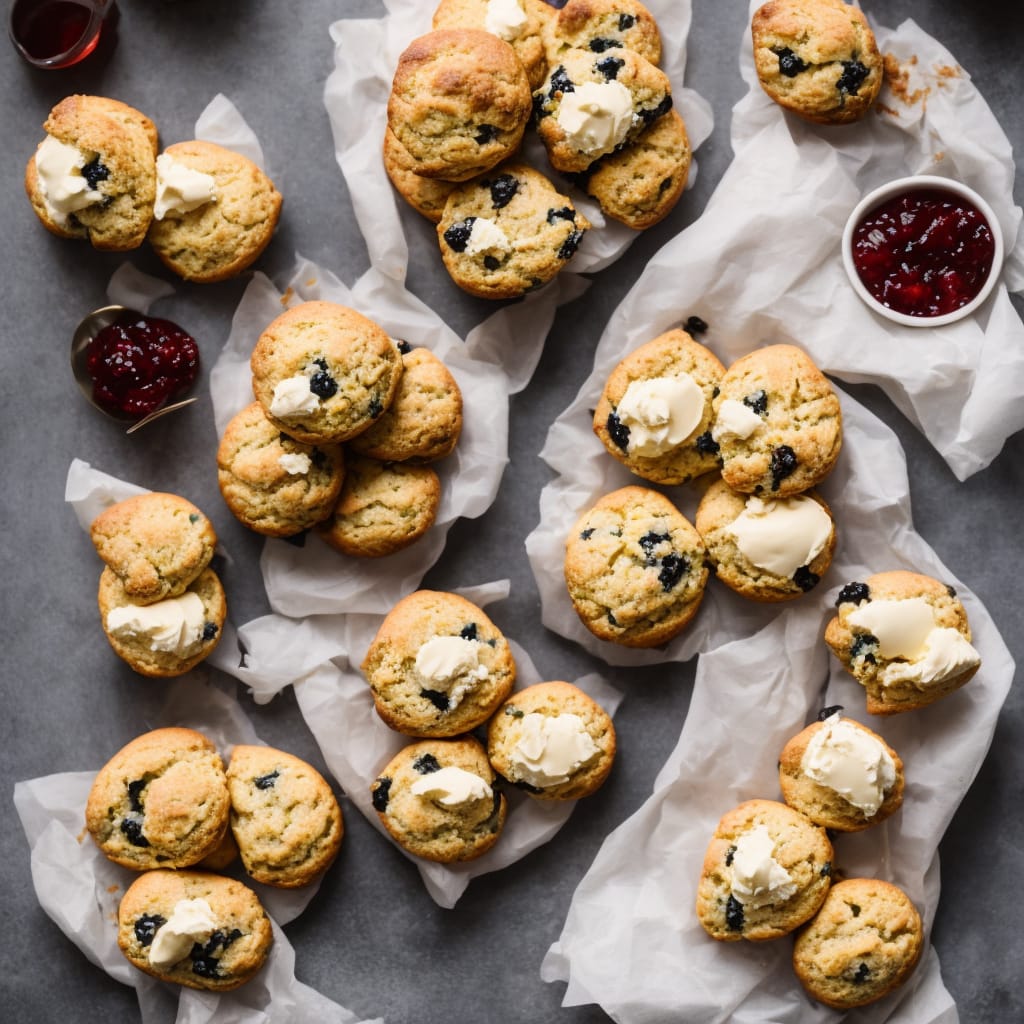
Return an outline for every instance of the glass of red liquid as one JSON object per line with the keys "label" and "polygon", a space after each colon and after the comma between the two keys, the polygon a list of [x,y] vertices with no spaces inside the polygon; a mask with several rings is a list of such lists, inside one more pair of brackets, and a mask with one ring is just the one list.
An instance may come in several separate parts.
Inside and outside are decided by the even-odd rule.
{"label": "glass of red liquid", "polygon": [[115,8],[115,0],[13,0],[9,19],[9,35],[17,50],[28,63],[41,69],[60,69],[76,64],[91,54],[97,47],[106,20]]}

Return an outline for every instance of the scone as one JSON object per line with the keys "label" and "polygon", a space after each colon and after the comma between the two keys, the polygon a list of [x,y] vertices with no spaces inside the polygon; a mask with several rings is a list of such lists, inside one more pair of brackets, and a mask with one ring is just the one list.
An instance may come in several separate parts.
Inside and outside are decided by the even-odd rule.
{"label": "scone", "polygon": [[752,21],[752,37],[755,67],[761,86],[772,100],[806,120],[827,125],[847,124],[859,120],[867,113],[877,96],[883,80],[883,62],[872,31],[863,13],[858,7],[835,0],[770,0],[755,12]]}
{"label": "scone", "polygon": [[98,771],[87,800],[85,820],[90,835],[107,858],[125,867],[140,871],[161,867],[178,868],[194,865],[218,849],[227,830],[230,803],[223,763],[214,745],[202,733],[186,728],[171,727],[153,730],[131,740]]}
{"label": "scone", "polygon": [[124,956],[138,969],[158,979],[196,989],[220,992],[237,988],[255,975],[263,966],[273,941],[272,925],[256,894],[241,882],[216,874],[191,870],[178,871],[154,870],[141,875],[126,891],[118,908],[117,941]]}
{"label": "scone", "polygon": [[902,804],[905,784],[903,764],[896,752],[878,735],[856,721],[841,716],[841,708],[826,708],[818,719],[787,742],[779,758],[779,780],[784,801],[819,825],[841,832],[859,831],[889,818]]}
{"label": "scone", "polygon": [[717,456],[704,442],[712,421],[712,404],[725,368],[712,352],[677,327],[638,347],[619,362],[607,379],[594,412],[593,429],[609,453],[639,477],[662,484],[682,484],[717,468]]}
{"label": "scone", "polygon": [[378,716],[393,730],[416,737],[450,737],[465,733],[486,722],[508,695],[515,681],[516,667],[507,639],[480,608],[456,593],[418,590],[399,601],[386,616],[368,649],[361,667],[370,687]]}
{"label": "scone", "polygon": [[711,431],[712,448],[717,446],[723,478],[734,490],[766,496],[785,497],[805,491],[821,482],[835,465],[842,444],[842,418],[839,400],[830,383],[805,352],[793,345],[779,344],[760,348],[735,361],[724,374],[714,406],[715,416]]}
{"label": "scone", "polygon": [[159,678],[176,677],[186,672],[209,656],[218,644],[227,610],[224,590],[216,573],[210,568],[204,569],[180,595],[146,604],[133,603],[120,580],[112,570],[105,567],[99,581],[98,604],[105,634],[115,653],[130,665],[133,670],[145,676]]}
{"label": "scone", "polygon": [[586,169],[573,177],[574,182],[597,201],[605,215],[635,230],[643,230],[659,222],[671,212],[683,194],[688,179],[691,157],[689,141],[684,122],[674,109],[655,120],[630,144],[597,160]]}
{"label": "scone", "polygon": [[418,175],[460,181],[481,174],[518,151],[531,110],[531,93],[526,71],[512,47],[499,37],[481,29],[447,28],[435,30],[414,40],[400,56],[387,106],[387,123],[400,145],[409,153]]}
{"label": "scone", "polygon": [[635,51],[654,65],[661,61],[661,41],[659,29],[651,12],[637,0],[568,0],[557,14],[554,31],[560,50],[568,48],[584,49],[599,54],[624,49]]}
{"label": "scone", "polygon": [[922,574],[897,569],[844,585],[836,600],[837,615],[826,626],[825,641],[847,671],[865,687],[868,713],[886,715],[924,707],[950,694],[969,681],[980,667],[981,657],[971,643],[971,631],[965,610],[952,587]]}
{"label": "scone", "polygon": [[397,391],[389,408],[371,427],[347,442],[349,450],[383,461],[410,461],[420,463],[432,463],[450,454],[454,449],[461,433],[463,404],[461,390],[445,364],[427,348],[420,347],[413,349],[401,341],[403,370]]}
{"label": "scone", "polygon": [[172,144],[156,158],[156,200],[148,240],[166,267],[185,280],[205,283],[221,281],[234,276],[255,263],[270,241],[280,217],[282,197],[268,176],[247,157],[212,143],[196,140]]}
{"label": "scone", "polygon": [[217,472],[220,491],[233,515],[248,528],[265,536],[286,537],[300,533],[329,516],[339,496],[345,475],[345,463],[341,446],[336,444],[309,445],[296,440],[281,431],[269,420],[259,402],[253,402],[230,420],[220,441],[217,452]]}
{"label": "scone", "polygon": [[417,163],[397,140],[390,128],[386,128],[382,153],[384,167],[390,181],[397,192],[412,208],[435,224],[440,221],[448,197],[458,183],[435,178],[427,178],[417,173]]}
{"label": "scone", "polygon": [[877,879],[851,878],[836,883],[831,889],[817,915],[795,938],[792,959],[795,972],[809,996],[839,1011],[862,1006],[880,999],[906,981],[918,963],[923,946],[922,922],[917,909],[904,891],[891,883]]}
{"label": "scone", "polygon": [[351,308],[325,301],[305,301],[283,312],[263,330],[250,356],[253,391],[271,422],[291,437],[308,444],[340,443],[368,428],[391,405],[402,371],[401,356],[396,344],[380,326]]}
{"label": "scone", "polygon": [[695,518],[695,525],[706,546],[709,560],[717,578],[742,596],[758,601],[771,602],[790,600],[814,589],[830,567],[836,543],[836,533],[830,507],[814,490],[787,498],[762,497],[736,492],[722,480],[715,480],[702,497]]}
{"label": "scone", "polygon": [[561,680],[532,685],[512,694],[488,724],[487,749],[491,764],[503,777],[535,798],[543,800],[571,800],[591,795],[605,782],[613,766],[617,749],[615,729],[610,716],[596,701],[575,685]]}
{"label": "scone", "polygon": [[337,501],[324,520],[315,525],[317,534],[335,550],[354,557],[379,558],[401,551],[421,538],[435,521],[441,498],[440,478],[431,466],[396,462],[385,462],[349,453],[346,462],[346,475]]}
{"label": "scone", "polygon": [[266,746],[238,745],[233,749],[227,771],[227,781],[231,803],[230,826],[246,872],[256,881],[279,888],[296,888],[311,883],[332,864],[340,848],[344,830],[341,810],[329,784],[315,768],[292,754]]}
{"label": "scone", "polygon": [[564,570],[570,600],[584,625],[598,638],[630,647],[654,647],[665,643],[681,632],[697,613],[703,597],[708,576],[703,542],[696,530],[665,495],[647,488],[631,485],[604,496],[578,519],[567,537]]}
{"label": "scone", "polygon": [[527,0],[441,0],[433,15],[431,28],[470,28],[487,31],[497,36],[510,45],[524,67],[530,87],[534,88],[542,82],[546,73],[546,54],[542,34],[540,3]]}
{"label": "scone", "polygon": [[100,557],[119,579],[128,598],[138,604],[147,604],[181,594],[209,564],[215,552],[217,537],[211,522],[201,510],[183,497],[168,493],[152,492],[131,497],[108,507],[90,523],[90,537]]}
{"label": "scone", "polygon": [[616,49],[606,53],[595,53],[588,49],[570,49],[560,54],[559,62],[533,96],[533,108],[538,132],[553,167],[562,172],[582,172],[599,158],[631,142],[672,107],[671,87],[668,79],[659,68],[632,50]]}
{"label": "scone", "polygon": [[697,891],[696,912],[700,923],[712,938],[723,941],[775,939],[791,932],[817,913],[831,886],[833,850],[824,828],[816,825],[797,811],[777,801],[757,799],[744,802],[723,816],[707,849]]}
{"label": "scone", "polygon": [[25,189],[34,211],[44,226],[54,234],[69,238],[87,238],[97,250],[125,251],[138,248],[145,239],[153,214],[156,186],[157,129],[151,120],[139,111],[119,101],[101,96],[71,95],[55,105],[43,125],[46,136],[28,162],[24,178]]}
{"label": "scone", "polygon": [[371,786],[372,804],[386,830],[402,848],[415,856],[433,861],[449,863],[474,859],[489,850],[498,839],[506,819],[507,801],[500,791],[483,745],[471,735],[458,738],[423,740],[405,747],[387,764]]}
{"label": "scone", "polygon": [[574,255],[591,223],[542,173],[523,163],[511,162],[496,168],[494,172],[460,185],[450,194],[436,232],[444,265],[457,285],[472,294],[489,299],[515,298],[550,281]]}

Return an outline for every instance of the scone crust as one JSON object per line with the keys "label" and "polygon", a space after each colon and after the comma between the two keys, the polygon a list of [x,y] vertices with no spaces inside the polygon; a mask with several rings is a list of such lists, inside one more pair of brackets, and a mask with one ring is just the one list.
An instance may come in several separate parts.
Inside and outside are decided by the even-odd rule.
{"label": "scone crust", "polygon": [[755,68],[761,85],[769,97],[786,109],[811,122],[829,125],[848,124],[861,119],[875,101],[883,81],[883,63],[873,33],[861,9],[840,0],[770,0],[755,12],[751,26]]}
{"label": "scone crust", "polygon": [[[525,163],[509,162],[482,176],[459,185],[449,196],[436,230],[442,259],[452,279],[464,290],[484,299],[513,299],[550,281],[572,259],[591,224],[568,196],[560,192],[547,177]],[[492,221],[508,240],[508,247],[471,252],[468,245],[475,221],[480,218]]]}
{"label": "scone crust", "polygon": [[385,170],[395,190],[415,210],[436,225],[440,220],[448,197],[458,183],[441,179],[424,177],[417,172],[418,164],[398,141],[391,129],[386,127],[384,137],[382,156]]}
{"label": "scone crust", "polygon": [[338,854],[344,831],[341,809],[329,784],[315,768],[292,754],[269,747],[254,745],[237,745],[233,749],[227,771],[227,783],[231,799],[230,825],[246,872],[256,881],[279,888],[296,888],[309,884],[331,865]]}
{"label": "scone crust", "polygon": [[725,372],[715,404],[716,419],[723,402],[733,400],[748,404],[761,398],[763,424],[745,439],[730,435],[718,438],[722,477],[734,490],[766,496],[784,497],[810,489],[824,479],[836,464],[842,444],[842,416],[839,400],[829,381],[803,350],[793,345],[779,344],[758,349],[735,361]]}
{"label": "scone crust", "polygon": [[150,224],[148,239],[165,266],[185,280],[206,283],[221,281],[235,276],[253,264],[269,244],[280,217],[282,196],[265,172],[245,156],[209,142],[193,140],[170,145],[164,152],[189,168],[213,176],[216,200],[184,213],[172,212]]}
{"label": "scone crust", "polygon": [[157,128],[148,117],[129,105],[107,97],[76,94],[64,99],[53,108],[43,126],[45,133],[81,151],[88,163],[97,158],[108,173],[95,187],[105,198],[70,215],[63,225],[54,219],[44,200],[34,152],[27,164],[24,179],[26,192],[39,219],[48,230],[61,237],[87,238],[96,250],[128,251],[139,247],[144,241],[152,218],[156,184],[155,160],[158,144]]}
{"label": "scone crust", "polygon": [[[706,546],[709,560],[717,578],[743,597],[762,602],[777,602],[795,599],[817,587],[831,565],[836,545],[836,533],[834,521],[826,544],[810,562],[798,568],[793,576],[782,576],[752,562],[740,549],[729,528],[744,511],[750,495],[735,491],[722,479],[712,482],[702,497],[695,516],[695,525]],[[802,498],[815,501],[832,521],[832,511],[825,501],[814,489],[781,501],[790,501]]]}
{"label": "scone crust", "polygon": [[896,751],[879,735],[855,720],[844,717],[843,721],[867,734],[882,745],[894,764],[895,780],[877,811],[870,816],[834,790],[813,780],[802,771],[802,761],[811,740],[826,724],[822,721],[814,722],[790,739],[782,750],[779,760],[779,780],[783,799],[790,806],[804,814],[815,823],[829,829],[842,832],[860,831],[881,822],[892,815],[902,805],[905,786],[904,765]]}
{"label": "scone crust", "polygon": [[[118,910],[118,945],[125,957],[138,969],[156,978],[191,988],[217,992],[235,989],[253,977],[263,966],[273,941],[271,922],[255,893],[242,883],[227,877],[202,871],[154,870],[141,875],[125,892]],[[148,949],[157,926],[168,919],[179,901],[202,898],[210,905],[218,929],[205,948],[195,945],[187,957],[169,969],[154,968],[149,962]]]}
{"label": "scone crust", "polygon": [[[660,335],[631,352],[613,369],[606,382],[594,412],[593,430],[610,454],[639,477],[661,484],[682,484],[717,468],[717,455],[697,442],[710,429],[713,413],[713,400],[726,369],[711,351],[696,341],[682,329],[676,328]],[[703,391],[705,404],[704,412],[698,425],[679,445],[658,456],[647,456],[628,450],[628,429],[617,419],[617,408],[631,383],[665,377],[677,378],[688,374]]]}
{"label": "scone crust", "polygon": [[793,967],[804,988],[816,1000],[834,1008],[844,1010],[874,1002],[891,992],[907,979],[919,961],[923,945],[923,929],[919,913],[905,892],[894,884],[879,879],[854,878],[835,883],[817,915],[797,936],[793,948]]}
{"label": "scone crust", "polygon": [[403,370],[394,399],[389,407],[371,427],[348,442],[349,450],[383,461],[410,461],[418,463],[432,463],[450,454],[458,443],[463,421],[463,403],[461,389],[445,364],[427,348],[418,347],[402,354]]}
{"label": "scone crust", "polygon": [[[617,751],[617,737],[611,717],[596,701],[574,684],[563,681],[551,681],[532,685],[510,695],[488,724],[487,749],[492,766],[507,780],[539,800],[572,800],[591,795],[605,782],[611,771]],[[552,718],[565,714],[577,715],[597,749],[597,754],[571,774],[567,781],[538,788],[520,778],[514,758],[515,747],[522,733],[521,721],[531,712]]]}
{"label": "scone crust", "polygon": [[350,453],[347,457],[345,479],[336,503],[325,519],[316,525],[317,534],[335,550],[354,557],[377,558],[397,553],[420,539],[435,522],[441,498],[440,479],[432,466],[398,462],[386,462]]}
{"label": "scone crust", "polygon": [[[383,769],[371,786],[373,804],[383,825],[399,845],[414,856],[433,861],[449,863],[475,859],[491,849],[500,836],[507,815],[507,800],[500,790],[483,745],[471,735],[457,738],[422,740],[403,748]],[[459,807],[445,807],[440,801],[414,794],[411,787],[431,773],[447,767],[456,767],[476,775],[490,787],[492,796],[479,798]]]}
{"label": "scone crust", "polygon": [[105,568],[101,574],[98,592],[98,605],[105,634],[115,653],[130,665],[132,669],[142,675],[157,678],[175,677],[185,673],[210,655],[219,642],[227,612],[226,599],[222,584],[213,569],[207,567],[186,587],[184,593],[196,593],[202,602],[206,627],[200,642],[183,655],[161,650],[151,650],[146,638],[120,636],[107,629],[107,617],[112,609],[135,603],[126,593],[120,580],[112,570]]}
{"label": "scone crust", "polygon": [[[458,594],[419,589],[398,602],[385,617],[360,666],[371,689],[377,713],[388,726],[401,733],[424,738],[457,736],[485,723],[507,697],[515,681],[516,667],[507,639],[481,609]],[[419,677],[414,664],[421,645],[438,636],[477,640],[477,663],[487,671],[485,677],[475,682],[454,707]]]}
{"label": "scone crust", "polygon": [[[839,600],[837,613],[826,626],[825,641],[846,670],[865,687],[867,711],[872,714],[887,715],[927,706],[959,689],[973,677],[980,666],[974,665],[944,680],[919,687],[906,680],[887,685],[882,682],[880,673],[890,661],[872,653],[870,659],[857,649],[857,635],[867,637],[871,634],[850,627],[847,618],[862,602]],[[972,637],[966,611],[952,587],[926,575],[904,570],[893,570],[869,576],[863,583],[868,588],[869,600],[899,600],[922,597],[930,604],[936,626],[957,630],[969,643]]]}
{"label": "scone crust", "polygon": [[631,647],[655,647],[667,642],[683,630],[699,610],[708,577],[704,544],[695,528],[662,493],[643,487],[629,486],[607,494],[579,518],[567,537],[564,570],[570,599],[583,624],[598,638]]}
{"label": "scone crust", "polygon": [[[831,883],[833,850],[825,830],[785,804],[771,800],[755,799],[743,803],[726,813],[719,822],[707,849],[698,886],[696,908],[698,920],[712,938],[722,941],[750,940],[765,941],[790,933],[816,913],[827,895]],[[787,872],[798,887],[793,895],[781,903],[755,907],[739,904],[742,910],[738,920],[729,913],[732,883],[731,853],[739,836],[758,826],[765,826],[774,843],[773,857]]]}
{"label": "scone crust", "polygon": [[517,152],[531,111],[531,93],[526,71],[510,44],[481,29],[446,28],[434,30],[414,40],[400,56],[387,106],[388,126],[413,160],[418,175],[460,182],[485,171]]}
{"label": "scone crust", "polygon": [[194,865],[215,851],[221,844],[228,825],[229,795],[222,761],[213,743],[196,730],[175,727],[152,730],[130,741],[101,768],[92,784],[86,806],[86,826],[97,846],[111,860],[127,868],[142,871],[161,867],[178,868]]}
{"label": "scone crust", "polygon": [[135,603],[146,604],[183,593],[188,586],[209,564],[215,552],[217,537],[211,522],[200,509],[183,497],[163,492],[149,492],[120,501],[101,512],[90,525],[90,537],[100,557],[122,582],[125,592]]}
{"label": "scone crust", "polygon": [[[340,494],[345,475],[345,465],[342,446],[334,444],[309,445],[296,440],[283,432],[268,419],[261,405],[255,401],[233,417],[226,427],[217,450],[218,485],[226,504],[236,518],[251,530],[267,536],[286,537],[302,532],[329,516]],[[286,468],[288,457],[306,456],[310,467],[304,472],[291,472]]]}
{"label": "scone crust", "polygon": [[[402,372],[401,356],[395,343],[380,326],[351,308],[325,301],[308,301],[288,309],[267,326],[258,339],[251,356],[253,391],[271,422],[295,439],[310,444],[342,442],[368,428],[391,404]],[[271,411],[274,389],[280,382],[322,365],[337,389],[311,412],[277,418]]]}

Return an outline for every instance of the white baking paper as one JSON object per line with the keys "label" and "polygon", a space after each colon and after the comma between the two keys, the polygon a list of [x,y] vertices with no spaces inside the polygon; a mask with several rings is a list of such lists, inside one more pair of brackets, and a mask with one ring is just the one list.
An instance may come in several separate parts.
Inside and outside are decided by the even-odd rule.
{"label": "white baking paper", "polygon": [[[418,259],[434,259],[440,264],[434,225],[410,209],[394,191],[384,170],[381,154],[389,93],[400,55],[414,39],[430,31],[434,5],[415,0],[383,0],[387,13],[383,18],[338,20],[329,29],[335,45],[335,65],[323,95],[334,135],[336,153],[373,266],[389,277],[404,281],[412,243]],[[693,151],[709,136],[713,121],[709,105],[695,91],[683,87],[687,40],[691,18],[691,0],[651,0],[646,5],[658,21],[663,43],[662,69],[670,79],[674,104],[685,121]],[[606,221],[595,203],[562,179],[553,177],[594,225],[571,262],[550,284],[522,300],[528,309],[538,302],[541,293],[554,292],[558,305],[576,296],[580,283],[572,278],[607,267],[627,249],[638,233],[614,221]],[[526,160],[547,175],[555,176],[530,128],[523,153]],[[696,175],[696,161],[691,165],[691,184]]]}
{"label": "white baking paper", "polygon": [[[747,798],[779,799],[776,761],[785,743],[825,706],[836,704],[886,738],[906,763],[905,806],[892,818],[871,830],[835,838],[837,868],[845,874],[883,877],[905,888],[931,928],[939,896],[938,842],[988,751],[998,713],[1014,676],[1013,660],[985,608],[913,530],[905,459],[896,434],[840,389],[845,441],[837,467],[819,489],[834,511],[839,542],[832,568],[815,592],[786,605],[743,610],[742,600],[712,579],[704,606],[685,635],[657,652],[610,650],[581,627],[564,593],[564,539],[577,515],[610,489],[639,480],[610,458],[591,433],[592,410],[610,369],[634,347],[696,314],[712,325],[703,340],[727,363],[763,343],[801,344],[826,371],[851,381],[875,381],[914,420],[961,479],[988,464],[1023,420],[1011,383],[1019,377],[1024,331],[1006,293],[1024,288],[1009,144],[970,81],[947,52],[910,22],[893,31],[877,28],[878,39],[929,92],[908,103],[883,89],[880,112],[850,131],[813,128],[784,114],[764,96],[753,77],[748,37],[741,42],[741,68],[752,90],[737,106],[732,130],[736,157],[701,218],[659,252],[611,318],[597,350],[593,374],[550,431],[543,455],[559,476],[541,494],[541,523],[527,542],[548,626],[615,663],[682,660],[700,653],[693,697],[678,745],[656,780],[652,797],[606,841],[574,896],[562,934],[542,963],[544,979],[568,982],[564,1004],[599,1003],[619,1024],[652,1024],[660,1021],[824,1024],[838,1015],[805,996],[790,967],[791,943],[717,943],[702,930],[693,911],[703,856],[719,817]],[[868,313],[849,289],[838,257],[841,228],[861,193],[888,178],[925,170],[960,177],[983,193],[996,210],[1011,253],[998,292],[978,318],[936,330],[897,327]],[[865,714],[863,689],[841,669],[821,638],[841,584],[896,567],[918,571],[954,584],[966,607],[983,666],[969,685],[931,707],[881,720]],[[860,1022],[951,1024],[958,1018],[930,945],[908,984],[886,999],[849,1015]],[[699,487],[669,490],[691,516]]]}
{"label": "white baking paper", "polygon": [[[117,910],[122,894],[138,875],[107,860],[85,830],[85,805],[100,763],[83,771],[57,774],[15,784],[14,802],[30,846],[33,884],[42,909],[87,958],[119,982],[136,988],[143,1023],[154,1024],[176,1012],[177,1024],[288,1024],[301,1020],[314,1020],[342,1024],[356,1024],[357,1016],[297,980],[294,970],[294,951],[280,927],[299,915],[317,891],[318,883],[299,890],[278,890],[260,884],[232,871],[256,892],[272,920],[274,941],[267,963],[256,977],[236,991],[218,994],[168,986],[140,972],[127,961],[117,946]],[[201,668],[169,685],[164,705],[152,727],[179,726],[197,729],[212,740],[226,762],[234,745],[261,743],[225,680],[216,682]],[[83,501],[99,500],[105,482],[97,477]],[[139,489],[114,487],[123,498]]]}

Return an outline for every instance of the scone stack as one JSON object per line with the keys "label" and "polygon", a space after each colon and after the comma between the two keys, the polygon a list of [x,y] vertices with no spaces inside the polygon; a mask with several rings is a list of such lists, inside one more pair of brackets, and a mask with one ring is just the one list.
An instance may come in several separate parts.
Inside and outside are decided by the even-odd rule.
{"label": "scone stack", "polygon": [[432,464],[453,452],[462,429],[462,397],[457,383],[443,362],[427,349],[394,341],[379,325],[352,309],[331,302],[311,301],[290,308],[268,325],[255,345],[251,359],[254,402],[237,414],[223,432],[217,455],[219,487],[229,509],[248,528],[269,537],[292,537],[312,528],[328,544],[345,555],[379,557],[399,551],[419,539],[434,522],[441,497],[441,482]]}
{"label": "scone stack", "polygon": [[87,239],[97,250],[130,251],[148,241],[165,266],[183,279],[196,282],[216,282],[232,277],[253,264],[269,243],[279,219],[282,197],[266,174],[248,158],[212,143],[195,140],[178,143],[160,151],[157,127],[149,117],[121,101],[99,96],[72,95],[55,105],[43,126],[46,136],[28,162],[24,178],[27,195],[40,221],[52,233],[62,237]]}
{"label": "scone stack", "polygon": [[551,280],[573,256],[591,223],[548,177],[522,159],[520,148],[532,120],[552,168],[596,198],[605,214],[639,230],[665,217],[679,199],[689,173],[690,151],[683,121],[673,110],[669,81],[657,66],[661,52],[660,35],[651,13],[636,0],[571,0],[559,11],[540,0],[443,0],[433,16],[433,31],[411,42],[399,58],[389,98],[383,150],[384,167],[397,191],[413,208],[436,224],[443,263],[457,285],[478,296],[495,299],[514,298]]}
{"label": "scone stack", "polygon": [[197,989],[224,991],[238,987],[260,971],[272,943],[271,924],[255,892],[245,883],[221,874],[239,858],[246,874],[259,883],[282,888],[298,888],[319,879],[336,858],[344,832],[341,810],[327,781],[311,766],[290,753],[263,746],[235,746],[227,770],[213,742],[194,729],[171,727],[144,733],[119,750],[96,775],[86,806],[86,827],[100,851],[113,862],[140,874],[123,895],[118,912],[118,945],[136,968],[159,979]]}
{"label": "scone stack", "polygon": [[98,515],[90,526],[90,538],[106,565],[100,577],[98,600],[104,631],[114,651],[138,673],[152,677],[173,677],[183,674],[210,655],[219,641],[226,614],[226,599],[219,577],[210,566],[217,540],[211,521],[190,501],[170,493],[150,492],[114,504]]}
{"label": "scone stack", "polygon": [[372,804],[384,828],[403,849],[419,858],[441,862],[467,861],[483,855],[497,843],[507,816],[507,800],[501,787],[508,782],[538,800],[571,800],[591,794],[608,778],[616,752],[615,730],[608,714],[576,685],[561,681],[539,683],[512,693],[517,671],[507,639],[481,609],[458,594],[419,590],[402,599],[385,617],[361,664],[379,717],[387,726],[412,740],[383,767],[371,787]]}

